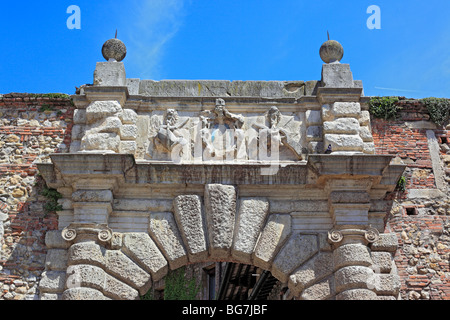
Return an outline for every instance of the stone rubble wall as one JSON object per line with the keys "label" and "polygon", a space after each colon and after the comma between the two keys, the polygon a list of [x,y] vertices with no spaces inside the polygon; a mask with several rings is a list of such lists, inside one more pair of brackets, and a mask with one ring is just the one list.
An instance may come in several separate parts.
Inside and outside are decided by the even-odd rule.
{"label": "stone rubble wall", "polygon": [[[450,198],[448,190],[450,181],[450,125],[439,128],[429,121],[429,114],[425,107],[419,101],[411,100],[401,100],[399,104],[402,108],[396,120],[390,120],[372,119],[373,134],[377,154],[391,154],[397,156],[396,161],[401,161],[408,165],[404,175],[406,179],[406,192],[397,191],[388,195],[386,199],[392,205],[387,217],[386,232],[395,232],[399,240],[399,249],[395,256],[395,260],[401,281],[400,297],[405,300],[450,300]],[[441,166],[442,170],[441,175],[437,177],[433,165]],[[434,142],[439,148],[430,148]]]}
{"label": "stone rubble wall", "polygon": [[47,248],[44,241],[47,231],[58,229],[58,216],[53,213],[46,213],[43,208],[46,199],[40,195],[43,180],[40,176],[34,162],[38,160],[42,162],[49,161],[48,154],[68,152],[71,139],[70,135],[71,131],[74,107],[68,97],[57,97],[50,95],[14,94],[8,94],[0,96],[0,290],[0,300],[11,300],[37,299],[39,294],[38,285],[46,263]]}

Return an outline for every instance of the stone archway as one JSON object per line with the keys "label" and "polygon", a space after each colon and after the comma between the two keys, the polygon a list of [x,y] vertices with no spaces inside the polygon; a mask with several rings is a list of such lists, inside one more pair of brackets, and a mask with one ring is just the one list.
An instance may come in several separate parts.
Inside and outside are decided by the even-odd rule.
{"label": "stone archway", "polygon": [[[187,264],[210,261],[229,261],[254,265],[270,272],[290,289],[290,296],[297,299],[317,300],[324,299],[376,299],[382,297],[394,297],[398,291],[398,282],[392,261],[392,253],[396,248],[396,238],[389,235],[379,235],[376,230],[363,228],[336,230],[329,233],[306,233],[293,230],[291,214],[270,214],[270,202],[265,198],[238,198],[235,186],[216,184],[205,185],[204,197],[196,195],[180,195],[173,200],[173,212],[151,213],[148,233],[116,233],[104,224],[73,223],[62,231],[61,236],[67,250],[67,269],[58,281],[63,282],[62,300],[101,300],[106,299],[129,300],[138,299],[149,290],[152,282],[162,279],[170,269],[174,270]],[[51,282],[51,276],[45,275],[44,281]]]}

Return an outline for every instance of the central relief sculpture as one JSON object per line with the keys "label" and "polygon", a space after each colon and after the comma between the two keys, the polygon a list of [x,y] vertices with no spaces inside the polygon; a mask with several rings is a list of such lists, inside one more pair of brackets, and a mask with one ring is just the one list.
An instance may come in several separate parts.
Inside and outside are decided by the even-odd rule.
{"label": "central relief sculpture", "polygon": [[228,110],[224,99],[217,99],[215,109],[202,111],[198,116],[192,115],[181,117],[175,109],[169,109],[162,115],[153,115],[150,119],[150,124],[148,150],[146,159],[180,162],[232,162],[255,161],[281,161],[285,160],[294,161],[304,160],[303,154],[305,149],[302,145],[301,132],[301,122],[296,119],[295,115],[284,117],[277,107],[273,107],[264,115],[247,114],[246,116],[232,113]]}

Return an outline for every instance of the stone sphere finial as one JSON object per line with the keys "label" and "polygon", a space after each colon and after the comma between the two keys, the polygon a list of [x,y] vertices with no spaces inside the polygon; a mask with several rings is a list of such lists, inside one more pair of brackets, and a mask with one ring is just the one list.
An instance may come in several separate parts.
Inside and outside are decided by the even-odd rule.
{"label": "stone sphere finial", "polygon": [[328,64],[330,63],[339,62],[343,59],[344,54],[344,50],[341,44],[338,42],[334,40],[328,40],[321,46],[320,51],[320,56],[323,61]]}
{"label": "stone sphere finial", "polygon": [[117,30],[116,32],[116,37],[105,42],[102,48],[102,54],[104,58],[108,61],[114,61],[121,62],[125,58],[127,53],[127,49],[125,45],[121,40],[117,39]]}

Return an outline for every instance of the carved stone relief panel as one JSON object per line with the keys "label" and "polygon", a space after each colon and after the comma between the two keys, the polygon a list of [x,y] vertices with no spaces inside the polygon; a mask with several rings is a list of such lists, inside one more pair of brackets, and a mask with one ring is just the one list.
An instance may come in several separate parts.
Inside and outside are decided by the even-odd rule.
{"label": "carved stone relief panel", "polygon": [[271,107],[266,113],[244,112],[239,114],[230,112],[223,99],[217,99],[215,107],[198,112],[184,111],[179,111],[173,108],[163,111],[156,111],[138,116],[137,152],[136,156],[137,160],[152,160],[188,163],[219,162],[278,161],[300,161],[306,158],[306,144],[302,129],[303,122],[298,113],[284,114],[276,107]]}

